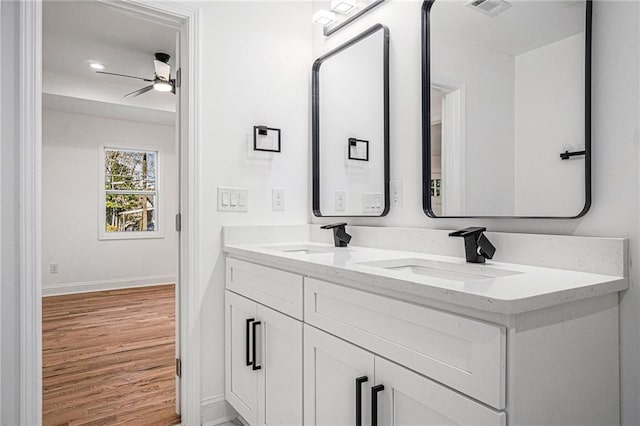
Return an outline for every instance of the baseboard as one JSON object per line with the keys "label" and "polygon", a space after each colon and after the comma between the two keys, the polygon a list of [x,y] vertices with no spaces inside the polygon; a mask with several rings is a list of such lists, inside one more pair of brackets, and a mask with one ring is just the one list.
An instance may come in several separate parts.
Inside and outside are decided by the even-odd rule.
{"label": "baseboard", "polygon": [[49,285],[43,285],[42,294],[44,297],[51,296],[90,292],[122,289],[160,285],[167,284],[171,284],[175,282],[175,276],[151,276],[149,277],[142,277],[107,280],[70,283],[53,284]]}
{"label": "baseboard", "polygon": [[232,421],[237,418],[237,414],[233,408],[226,402],[224,395],[215,396],[201,399],[201,422],[202,426],[215,426],[223,423]]}

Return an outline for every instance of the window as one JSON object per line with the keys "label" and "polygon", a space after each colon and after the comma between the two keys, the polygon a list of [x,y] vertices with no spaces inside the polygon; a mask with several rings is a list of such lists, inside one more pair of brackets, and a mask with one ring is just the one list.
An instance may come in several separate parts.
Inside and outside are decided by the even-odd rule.
{"label": "window", "polygon": [[101,210],[102,220],[100,236],[105,239],[114,238],[124,238],[155,237],[160,236],[159,232],[158,215],[159,210],[158,197],[158,150],[143,150],[112,148],[104,147],[102,151],[103,157],[103,176],[102,187],[104,192],[101,197]]}

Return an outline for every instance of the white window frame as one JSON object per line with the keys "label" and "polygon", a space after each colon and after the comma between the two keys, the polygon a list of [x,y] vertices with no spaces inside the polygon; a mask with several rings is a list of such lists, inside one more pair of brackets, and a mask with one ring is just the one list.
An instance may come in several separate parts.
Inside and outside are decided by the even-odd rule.
{"label": "white window frame", "polygon": [[[105,240],[157,239],[164,238],[164,208],[163,197],[161,195],[162,186],[161,177],[161,159],[164,155],[162,147],[157,145],[137,143],[109,142],[104,142],[99,144],[98,172],[99,176],[98,181],[99,186],[98,207],[98,240]],[[156,225],[154,231],[106,232],[106,199],[107,191],[105,187],[105,150],[112,150],[142,152],[156,152],[156,182],[154,216]],[[136,191],[126,191],[127,193]]]}

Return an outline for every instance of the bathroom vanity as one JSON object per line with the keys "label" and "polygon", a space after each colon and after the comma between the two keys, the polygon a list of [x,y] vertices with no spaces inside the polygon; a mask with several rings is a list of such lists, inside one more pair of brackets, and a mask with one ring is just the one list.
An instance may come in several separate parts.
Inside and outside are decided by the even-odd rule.
{"label": "bathroom vanity", "polygon": [[226,261],[226,289],[225,293],[226,399],[250,425],[407,425],[456,424],[465,425],[619,424],[618,292],[627,289],[626,240],[615,239],[488,233],[498,249],[497,260],[480,265],[465,264],[462,242],[448,237],[446,231],[390,228],[349,227],[354,237],[349,247],[333,247],[330,233],[312,225],[284,227],[229,227],[224,230]]}

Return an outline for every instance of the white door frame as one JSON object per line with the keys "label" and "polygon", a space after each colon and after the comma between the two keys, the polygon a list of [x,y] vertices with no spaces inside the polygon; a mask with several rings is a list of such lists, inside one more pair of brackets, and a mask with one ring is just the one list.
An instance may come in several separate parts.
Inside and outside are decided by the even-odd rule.
{"label": "white door frame", "polygon": [[[19,221],[20,268],[20,425],[42,425],[42,323],[41,304],[42,288],[41,265],[41,230],[42,128],[41,124],[42,50],[42,0],[20,1],[19,55],[20,59],[19,103],[20,121]],[[182,423],[186,425],[200,425],[200,332],[198,309],[198,179],[197,91],[198,75],[197,53],[198,49],[198,11],[172,2],[150,2],[142,0],[121,0],[110,4],[179,28],[181,47],[182,87],[177,93],[180,104],[178,122],[180,145],[179,159],[180,187],[180,211],[182,218],[182,231],[180,235],[179,304],[180,340],[182,370],[180,399]]]}
{"label": "white door frame", "polygon": [[466,88],[464,84],[457,84],[450,82],[445,82],[441,79],[432,79],[431,85],[444,93],[441,118],[442,128],[442,145],[441,149],[442,163],[441,169],[442,189],[442,216],[464,216],[466,209],[466,176],[465,172],[466,156],[466,133],[465,112]]}

